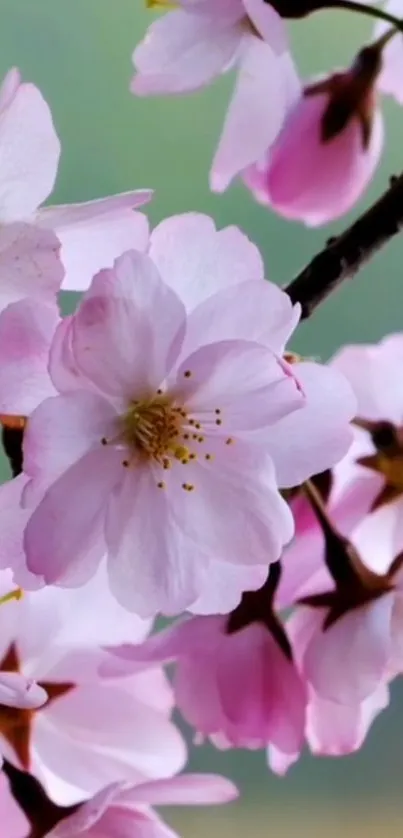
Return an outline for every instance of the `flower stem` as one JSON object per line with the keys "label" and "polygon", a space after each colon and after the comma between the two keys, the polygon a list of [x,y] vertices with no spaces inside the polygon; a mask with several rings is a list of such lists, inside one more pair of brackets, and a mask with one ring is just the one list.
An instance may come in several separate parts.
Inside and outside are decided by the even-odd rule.
{"label": "flower stem", "polygon": [[307,319],[324,300],[346,280],[352,279],[371,258],[396,235],[403,230],[403,172],[400,176],[392,178],[390,187],[357,221],[340,235],[329,240],[326,245],[284,290],[288,293],[293,303],[300,303],[302,308],[302,319]]}

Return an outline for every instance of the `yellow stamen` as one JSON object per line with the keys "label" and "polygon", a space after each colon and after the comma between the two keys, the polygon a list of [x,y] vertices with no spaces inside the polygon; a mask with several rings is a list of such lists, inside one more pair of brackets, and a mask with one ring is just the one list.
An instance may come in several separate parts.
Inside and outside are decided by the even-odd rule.
{"label": "yellow stamen", "polygon": [[18,588],[0,597],[0,605],[6,604],[8,602],[13,600],[20,601],[23,595],[23,590],[20,588]]}

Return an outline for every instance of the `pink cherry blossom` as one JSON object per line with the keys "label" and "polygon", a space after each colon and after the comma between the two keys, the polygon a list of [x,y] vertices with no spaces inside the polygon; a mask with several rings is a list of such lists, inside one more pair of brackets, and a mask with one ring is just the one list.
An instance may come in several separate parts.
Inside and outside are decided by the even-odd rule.
{"label": "pink cherry blossom", "polygon": [[44,838],[78,838],[83,835],[92,838],[121,838],[130,834],[131,838],[143,838],[144,834],[152,838],[176,838],[176,834],[162,822],[150,806],[157,805],[206,805],[227,803],[237,797],[237,789],[228,779],[217,775],[201,774],[185,774],[168,779],[155,781],[134,785],[115,783],[106,787],[76,811],[62,820]]}
{"label": "pink cherry blossom", "polygon": [[226,116],[223,131],[212,167],[210,182],[213,189],[220,192],[226,189],[233,177],[247,166],[259,159],[279,131],[288,108],[299,92],[299,83],[292,59],[287,49],[287,38],[284,23],[271,6],[261,0],[180,0],[179,6],[151,24],[144,39],[136,48],[133,55],[133,61],[136,72],[131,85],[132,92],[140,96],[191,92],[209,84],[216,78],[234,67],[238,69],[235,91]]}
{"label": "pink cherry blossom", "polygon": [[[336,98],[344,88],[354,90],[356,72],[355,65],[348,71],[331,75],[321,82],[308,85],[288,115],[280,133],[272,146],[268,146],[258,161],[244,172],[243,177],[246,184],[260,203],[270,206],[279,214],[289,219],[300,220],[309,226],[318,226],[341,216],[349,210],[361,196],[371,179],[379,161],[383,144],[383,123],[380,110],[375,106],[373,88],[352,109],[350,94],[345,93],[346,103],[340,105]],[[343,113],[349,106],[351,115],[339,126],[340,114],[337,108]],[[328,130],[330,110],[334,104],[335,124]]]}
{"label": "pink cherry blossom", "polygon": [[[79,584],[80,574],[90,576],[97,556],[107,552],[111,588],[122,603],[142,614],[175,613],[195,602],[202,593],[207,564],[214,560],[259,565],[275,560],[293,531],[289,511],[277,491],[275,474],[280,485],[291,485],[335,461],[345,451],[350,439],[349,422],[355,408],[349,388],[339,375],[314,364],[289,365],[281,359],[285,343],[299,316],[285,294],[262,280],[261,260],[255,247],[235,228],[217,233],[209,218],[191,215],[167,220],[150,237],[149,256],[132,253],[118,259],[114,270],[99,274],[75,315],[59,327],[51,352],[50,368],[52,380],[60,395],[41,404],[30,418],[25,439],[25,474],[32,479],[25,492],[37,506],[26,528],[25,541],[29,570],[54,584]],[[159,515],[160,527],[156,532],[153,515]],[[183,296],[188,312],[175,292],[177,288]]]}
{"label": "pink cherry blossom", "polygon": [[[24,595],[21,600],[8,602],[0,608],[0,687],[22,678],[35,679],[48,702],[35,711],[0,706],[0,753],[17,768],[28,770],[38,778],[53,801],[64,806],[75,803],[97,792],[108,782],[169,776],[182,768],[185,758],[185,746],[179,733],[169,719],[173,703],[172,692],[160,668],[140,665],[129,678],[103,678],[99,673],[102,662],[108,658],[100,646],[115,637],[118,644],[136,636],[143,639],[150,625],[121,609],[109,594],[104,569],[89,584],[74,592],[49,588]],[[10,574],[3,571],[0,576],[1,587],[7,591],[12,588]],[[40,695],[33,693],[30,708],[39,703]],[[24,707],[30,705],[27,697]]]}
{"label": "pink cherry blossom", "polygon": [[150,190],[132,192],[82,204],[40,209],[40,205],[47,199],[55,183],[60,153],[60,145],[49,107],[38,89],[32,84],[22,82],[18,71],[14,69],[7,74],[0,89],[0,154],[2,162],[0,178],[0,307],[27,296],[46,300],[58,291],[63,278],[62,262],[64,267],[64,288],[80,289],[87,288],[95,271],[113,264],[113,259],[130,247],[144,248],[147,243],[148,230],[146,217],[132,210],[151,199]]}
{"label": "pink cherry blossom", "polygon": [[278,635],[262,622],[256,620],[239,627],[233,624],[233,618],[239,619],[236,611],[230,616],[212,616],[187,619],[150,638],[139,646],[123,646],[114,650],[117,660],[109,664],[111,673],[130,671],[130,663],[176,661],[174,685],[176,703],[183,716],[199,735],[210,738],[213,743],[222,748],[234,747],[255,748],[264,747],[269,743],[283,752],[293,755],[301,749],[304,735],[306,700],[305,687],[292,661],[291,652],[285,636],[279,641]]}

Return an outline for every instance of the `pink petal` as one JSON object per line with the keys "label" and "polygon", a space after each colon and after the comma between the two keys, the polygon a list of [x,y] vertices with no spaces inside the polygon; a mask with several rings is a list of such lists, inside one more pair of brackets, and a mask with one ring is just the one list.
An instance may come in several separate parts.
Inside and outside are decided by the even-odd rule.
{"label": "pink petal", "polygon": [[[223,192],[235,176],[252,164],[261,159],[276,138],[282,126],[289,103],[290,76],[296,76],[296,72],[288,55],[278,56],[270,44],[252,35],[244,35],[238,78],[234,94],[228,110],[222,135],[214,159],[210,176],[210,185],[213,191]],[[295,88],[299,86],[295,81]]]}
{"label": "pink petal", "polygon": [[37,222],[40,226],[49,228],[54,230],[62,244],[61,257],[66,272],[63,287],[68,290],[84,290],[88,288],[94,275],[103,268],[112,267],[114,260],[127,250],[134,249],[144,251],[147,246],[149,234],[147,218],[142,213],[134,212],[135,208],[149,201],[152,196],[151,190],[139,190],[79,204],[50,207],[41,210],[37,216]]}
{"label": "pink petal", "polygon": [[269,4],[263,3],[259,0],[242,0],[245,9],[249,19],[260,34],[263,40],[267,42],[279,55],[286,50],[288,45],[287,30],[286,26],[283,20]]}
{"label": "pink petal", "polygon": [[303,220],[308,226],[317,226],[328,222],[342,215],[350,209],[362,194],[367,186],[378,164],[383,144],[383,123],[380,111],[376,111],[374,115],[369,148],[363,149],[361,128],[357,119],[351,120],[347,127],[334,139],[326,144],[322,142],[320,136],[321,119],[328,102],[327,93],[312,96],[303,96],[288,117],[280,135],[271,151],[267,174],[267,194],[272,207],[286,218]]}
{"label": "pink petal", "polygon": [[275,464],[278,482],[281,487],[290,487],[298,485],[314,474],[319,473],[336,464],[348,450],[352,440],[352,432],[350,424],[356,413],[356,401],[348,381],[328,367],[308,362],[293,365],[293,371],[305,395],[305,403],[297,412],[284,415],[271,430],[267,440],[267,448]]}
{"label": "pink petal", "polygon": [[52,190],[56,177],[60,152],[60,144],[53,123],[50,109],[38,89],[33,84],[22,84],[16,89],[17,78],[12,78],[7,96],[3,93],[3,108],[0,114],[0,158],[1,162],[0,187],[0,218],[3,223],[27,219],[48,196]]}
{"label": "pink petal", "polygon": [[[114,804],[124,784],[120,782],[114,782],[104,788],[100,791],[91,799],[78,808],[78,810],[58,823],[56,827],[47,834],[46,838],[76,838],[81,834],[91,831],[92,826],[96,825],[108,808]],[[119,834],[114,836],[112,831],[109,838],[120,838]]]}
{"label": "pink petal", "polygon": [[[304,405],[304,398],[293,375],[289,374],[283,363],[266,347],[249,341],[229,340],[204,346],[185,358],[169,386],[179,393],[188,412],[200,422],[204,434],[226,436],[241,431],[249,431],[270,426],[294,411],[298,411]],[[217,409],[220,416],[217,424]],[[184,374],[190,370],[190,377]]]}
{"label": "pink petal", "polygon": [[[134,470],[128,470],[119,490],[114,493],[109,506],[106,535],[108,550],[108,570],[111,590],[121,604],[143,617],[149,617],[161,612],[168,615],[181,612],[197,598],[199,591],[199,579],[204,570],[204,556],[197,544],[189,544],[174,520],[168,506],[168,490],[157,489],[158,478],[150,469],[138,467]],[[156,519],[160,523],[155,526]]]}
{"label": "pink petal", "polygon": [[12,304],[0,314],[0,355],[2,359],[0,370],[0,413],[28,416],[41,401],[55,393],[47,370],[50,344],[59,319],[57,308],[31,299],[26,299],[20,302]]}
{"label": "pink petal", "polygon": [[0,675],[0,704],[8,707],[12,707],[28,709],[35,709],[46,703],[48,697],[46,691],[33,681],[16,672],[2,672]]}
{"label": "pink petal", "polygon": [[242,282],[264,278],[264,268],[262,258],[256,246],[238,228],[231,226],[217,231],[212,219],[205,215],[194,213],[187,213],[163,220],[151,234],[149,254],[158,269],[163,280],[170,285],[184,303],[187,309],[191,310],[215,293],[226,288],[230,289]]}
{"label": "pink petal", "polygon": [[253,341],[266,346],[278,355],[282,355],[286,344],[298,322],[300,313],[299,305],[292,306],[289,296],[271,282],[246,281],[217,292],[198,305],[188,318],[188,329],[182,354],[188,353],[203,345],[225,340],[236,339]]}
{"label": "pink petal", "polygon": [[396,387],[396,378],[399,374],[403,357],[403,337],[399,335],[381,341],[377,344],[370,345],[366,344],[346,346],[335,355],[331,362],[350,382],[358,402],[357,409],[358,416],[371,420],[388,420],[397,424],[401,424],[403,417],[403,393],[400,387]]}
{"label": "pink petal", "polygon": [[211,774],[185,774],[163,780],[156,780],[138,785],[122,792],[121,801],[130,804],[142,803],[154,806],[167,805],[207,805],[225,803],[235,799],[238,795],[238,791],[235,785],[227,778]]}
{"label": "pink petal", "polygon": [[59,257],[60,243],[52,231],[41,230],[34,226],[24,223],[14,223],[0,226],[0,310],[12,303],[28,297],[47,303],[54,304],[56,295],[59,290],[64,274],[62,264]]}
{"label": "pink petal", "polygon": [[[103,682],[78,685],[73,691],[51,704],[43,712],[46,716],[46,725],[37,728],[34,744],[38,759],[58,774],[68,783],[81,789],[87,795],[93,793],[117,777],[127,780],[168,777],[182,769],[186,761],[186,748],[184,740],[175,725],[162,713],[137,700],[131,692],[129,683],[122,688],[117,684]],[[52,737],[54,741],[55,754],[51,756]],[[80,761],[84,756],[84,763],[80,771]]]}
{"label": "pink petal", "polygon": [[115,448],[100,448],[84,455],[52,484],[28,522],[25,532],[25,547],[28,569],[33,573],[43,576],[47,584],[63,583],[63,577],[67,572],[69,585],[81,584],[92,576],[102,556],[102,526],[106,508],[111,493],[122,476],[121,454]]}
{"label": "pink petal", "polygon": [[385,677],[391,648],[391,617],[394,598],[394,594],[390,593],[383,596],[371,604],[357,608],[343,616],[327,630],[318,632],[310,643],[304,656],[303,665],[304,673],[316,692],[325,699],[345,704],[354,704],[367,698],[379,685]]}
{"label": "pink petal", "polygon": [[83,373],[102,391],[121,398],[131,399],[139,393],[156,390],[165,377],[180,346],[185,323],[185,312],[181,301],[162,281],[156,269],[148,256],[132,251],[120,256],[112,270],[103,271],[95,277],[88,295],[83,301],[74,318],[72,345],[79,372]]}
{"label": "pink petal", "polygon": [[354,544],[362,557],[365,564],[377,573],[386,574],[393,560],[403,549],[403,498],[401,497],[393,502],[380,507],[366,516],[355,529],[352,538]]}
{"label": "pink petal", "polygon": [[308,708],[307,739],[313,753],[318,755],[339,756],[351,753],[360,749],[375,718],[389,703],[389,692],[387,686],[381,685],[360,704],[344,705],[324,700],[313,694]]}
{"label": "pink petal", "polygon": [[[30,512],[21,508],[21,501],[22,493],[28,481],[26,475],[22,474],[17,477],[4,483],[0,487],[0,568],[12,568],[15,585],[32,590],[41,585],[41,579],[29,573],[26,567],[26,559],[23,544],[23,534]],[[9,607],[4,613],[10,613]],[[0,609],[0,615],[5,610]],[[9,590],[14,586],[10,585]]]}
{"label": "pink petal", "polygon": [[84,390],[53,397],[41,403],[29,419],[24,438],[24,472],[34,478],[46,478],[49,482],[62,474],[64,470],[76,462],[92,448],[98,448],[105,454],[105,447],[101,448],[101,438],[115,433],[117,415],[112,405],[101,396]]}
{"label": "pink petal", "polygon": [[290,540],[293,534],[293,522],[290,510],[277,491],[272,463],[259,449],[247,451],[239,440],[232,446],[223,445],[215,448],[213,461],[190,462],[186,465],[185,480],[194,485],[196,490],[189,493],[182,490],[181,485],[169,487],[169,502],[175,519],[182,532],[197,545],[203,532],[203,548],[211,557],[218,556],[223,560],[240,564],[264,565],[277,559],[284,544]]}
{"label": "pink petal", "polygon": [[236,25],[230,26],[225,18],[221,21],[214,15],[199,15],[181,10],[175,10],[155,21],[149,28],[145,38],[136,48],[133,54],[133,64],[137,72],[131,83],[131,91],[140,96],[192,91],[209,83],[223,72],[234,61],[242,36],[242,27]]}
{"label": "pink petal", "polygon": [[267,577],[267,566],[241,566],[213,560],[206,567],[205,577],[201,586],[202,589],[199,598],[187,609],[193,614],[205,615],[212,614],[227,614],[239,604],[243,592],[247,590],[256,590],[262,586]]}

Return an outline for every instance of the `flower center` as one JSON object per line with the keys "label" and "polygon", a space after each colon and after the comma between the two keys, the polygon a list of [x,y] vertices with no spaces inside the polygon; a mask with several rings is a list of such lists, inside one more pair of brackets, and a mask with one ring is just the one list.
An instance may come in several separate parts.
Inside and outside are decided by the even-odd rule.
{"label": "flower center", "polygon": [[189,422],[186,411],[181,407],[175,406],[169,397],[159,392],[148,400],[134,401],[123,418],[123,438],[130,448],[134,448],[164,466],[171,456],[183,462],[191,457],[191,453],[186,442],[190,435],[183,433],[185,423]]}

